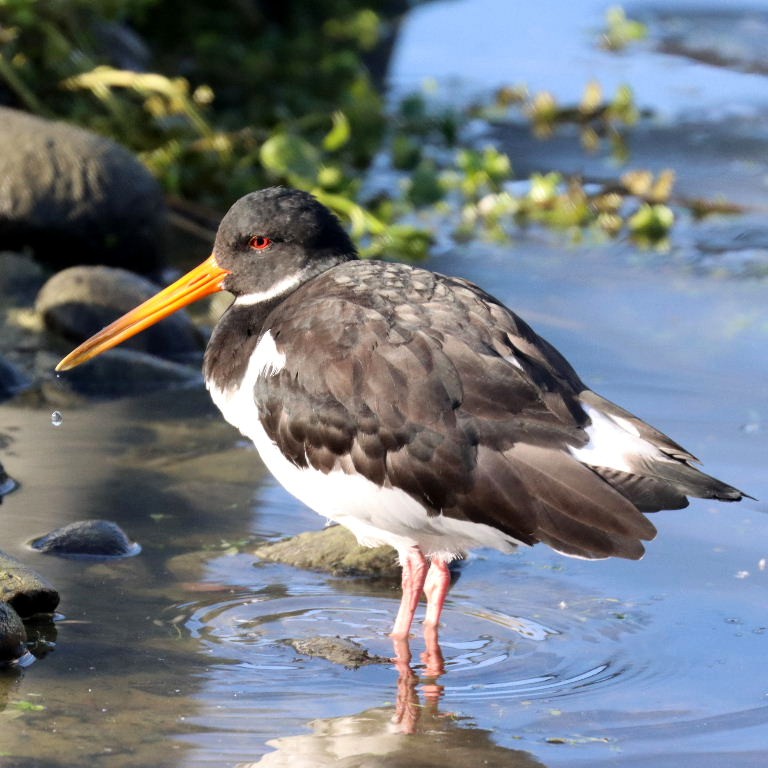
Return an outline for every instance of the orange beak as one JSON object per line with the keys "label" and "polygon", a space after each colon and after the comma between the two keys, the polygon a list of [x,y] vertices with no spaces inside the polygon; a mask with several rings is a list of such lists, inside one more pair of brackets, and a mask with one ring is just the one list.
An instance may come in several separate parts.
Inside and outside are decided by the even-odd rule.
{"label": "orange beak", "polygon": [[221,290],[223,280],[230,272],[218,265],[212,254],[208,259],[175,282],[95,334],[62,359],[56,367],[56,371],[68,370],[116,346],[176,311],[204,297]]}

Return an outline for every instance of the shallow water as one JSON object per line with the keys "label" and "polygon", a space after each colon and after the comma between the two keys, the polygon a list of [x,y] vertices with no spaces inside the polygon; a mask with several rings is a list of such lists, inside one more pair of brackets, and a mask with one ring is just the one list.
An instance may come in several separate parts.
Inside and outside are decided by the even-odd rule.
{"label": "shallow water", "polygon": [[[392,655],[387,635],[400,597],[395,584],[336,578],[257,561],[250,552],[262,541],[321,527],[324,522],[286,495],[266,476],[253,449],[221,421],[202,388],[62,410],[62,424],[54,428],[50,411],[0,405],[1,463],[22,486],[1,505],[2,546],[51,579],[63,595],[58,620],[39,631],[50,652],[26,670],[0,675],[0,766],[366,766],[434,765],[565,766],[723,766],[758,768],[768,762],[768,613],[768,471],[768,313],[765,282],[702,263],[703,243],[724,242],[711,258],[739,250],[739,232],[760,230],[761,218],[752,216],[679,227],[670,255],[641,254],[622,244],[604,247],[566,245],[560,236],[522,232],[511,250],[475,244],[442,253],[429,266],[485,284],[560,348],[593,387],[657,425],[702,458],[706,469],[763,500],[730,505],[695,500],[688,509],[653,516],[660,533],[641,562],[585,562],[561,557],[540,546],[511,556],[479,551],[464,563],[449,596],[441,638],[446,672],[436,680],[426,673],[418,631],[412,643],[416,678],[400,677],[392,663],[348,669],[297,653],[285,640],[323,634],[356,640],[373,654]],[[88,517],[112,518],[143,546],[140,556],[111,562],[58,559],[29,550],[27,541],[67,522]],[[736,184],[739,165],[719,169]],[[753,199],[760,201],[760,181],[754,178]]]}
{"label": "shallow water", "polygon": [[[374,654],[391,654],[387,633],[397,605],[397,586],[334,578],[258,561],[249,553],[257,542],[323,525],[264,476],[255,452],[218,419],[203,390],[192,390],[65,410],[62,426],[52,427],[50,413],[0,406],[0,422],[11,441],[2,458],[7,470],[23,484],[3,504],[4,545],[52,579],[63,595],[53,652],[15,677],[0,677],[6,705],[0,717],[0,754],[14,756],[8,765],[246,765],[268,755],[264,764],[332,765],[351,754],[378,755],[373,765],[397,765],[413,756],[390,721],[397,704],[398,674],[391,664],[348,669],[296,653],[284,640],[324,634],[354,639]],[[414,688],[425,707],[416,728],[419,750],[444,744],[465,748],[497,765],[613,765],[697,764],[762,765],[767,757],[768,681],[763,667],[767,648],[768,518],[764,501],[725,506],[697,500],[686,510],[655,515],[660,534],[642,562],[581,562],[536,547],[510,557],[481,551],[464,563],[449,599],[441,641],[447,667],[436,702],[429,679]],[[768,360],[754,351],[765,349],[768,320],[760,284],[617,263],[609,250],[564,253],[541,242],[520,242],[514,260],[500,253],[444,255],[438,267],[488,283],[565,351],[595,387],[661,426],[706,461],[706,468],[765,500],[766,417]],[[144,548],[140,556],[117,562],[87,562],[46,557],[26,549],[25,542],[50,528],[85,516],[114,518]],[[422,640],[412,641],[417,675]]]}

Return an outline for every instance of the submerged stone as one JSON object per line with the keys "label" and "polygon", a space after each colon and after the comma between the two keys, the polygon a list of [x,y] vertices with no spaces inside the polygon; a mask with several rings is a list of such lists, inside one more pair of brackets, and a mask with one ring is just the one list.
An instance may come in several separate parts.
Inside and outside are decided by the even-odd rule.
{"label": "submerged stone", "polygon": [[130,540],[123,530],[114,522],[103,520],[85,520],[71,523],[33,541],[30,545],[40,552],[66,556],[124,557],[136,555],[140,552],[140,546]]}
{"label": "submerged stone", "polygon": [[0,602],[0,666],[18,660],[27,653],[26,648],[27,634],[21,619],[14,609],[7,602]]}
{"label": "submerged stone", "polygon": [[193,366],[172,362],[153,355],[129,349],[116,348],[90,361],[85,365],[60,373],[56,383],[59,394],[66,391],[76,396],[107,399],[149,394],[160,390],[202,385],[202,379],[199,366]]}
{"label": "submerged stone", "polygon": [[25,618],[40,613],[53,613],[59,602],[59,593],[47,580],[27,565],[0,550],[0,602],[10,604],[19,615]]}
{"label": "submerged stone", "polygon": [[15,480],[8,475],[0,463],[0,504],[2,501],[2,497],[15,490],[18,486]]}
{"label": "submerged stone", "polygon": [[379,656],[371,656],[363,646],[351,640],[338,637],[322,636],[314,636],[307,638],[289,640],[289,644],[298,652],[304,655],[322,658],[350,669],[356,669],[364,665],[389,663],[391,659]]}

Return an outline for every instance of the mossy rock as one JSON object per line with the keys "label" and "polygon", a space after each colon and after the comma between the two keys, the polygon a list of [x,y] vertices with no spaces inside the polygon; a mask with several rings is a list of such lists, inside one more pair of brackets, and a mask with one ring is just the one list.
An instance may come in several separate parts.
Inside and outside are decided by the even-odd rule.
{"label": "mossy rock", "polygon": [[328,572],[334,575],[346,576],[400,579],[401,570],[397,560],[397,554],[393,548],[386,546],[371,548],[360,546],[350,532],[341,526],[333,526],[320,531],[303,533],[297,536],[278,542],[265,545],[256,550],[255,554],[262,559],[291,565],[295,567]]}
{"label": "mossy rock", "polygon": [[43,577],[27,565],[0,550],[0,601],[10,604],[19,615],[24,618],[40,613],[53,613],[59,602],[59,595],[56,589]]}

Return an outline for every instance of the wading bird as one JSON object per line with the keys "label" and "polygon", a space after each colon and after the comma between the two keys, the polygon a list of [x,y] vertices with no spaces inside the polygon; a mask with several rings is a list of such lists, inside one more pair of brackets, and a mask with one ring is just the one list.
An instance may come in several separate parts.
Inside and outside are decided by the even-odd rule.
{"label": "wading bird", "polygon": [[448,563],[473,547],[492,547],[507,553],[520,544],[546,543],[563,554],[583,558],[640,558],[656,531],[644,513],[686,507],[689,496],[737,502],[743,493],[693,467],[694,457],[661,432],[588,388],[560,353],[503,304],[473,283],[404,264],[359,260],[354,245],[334,215],[308,193],[286,188],[270,188],[246,195],[233,205],[220,224],[211,257],[173,284],[92,337],[61,361],[56,370],[69,369],[116,345],[182,307],[215,291],[226,290],[236,297],[215,327],[204,357],[204,377],[212,398],[226,419],[254,442],[266,466],[287,490],[318,513],[349,528],[366,545],[390,544],[397,550],[402,568],[402,599],[391,636],[406,639],[423,592],[427,600],[425,628],[435,634],[450,582]]}

